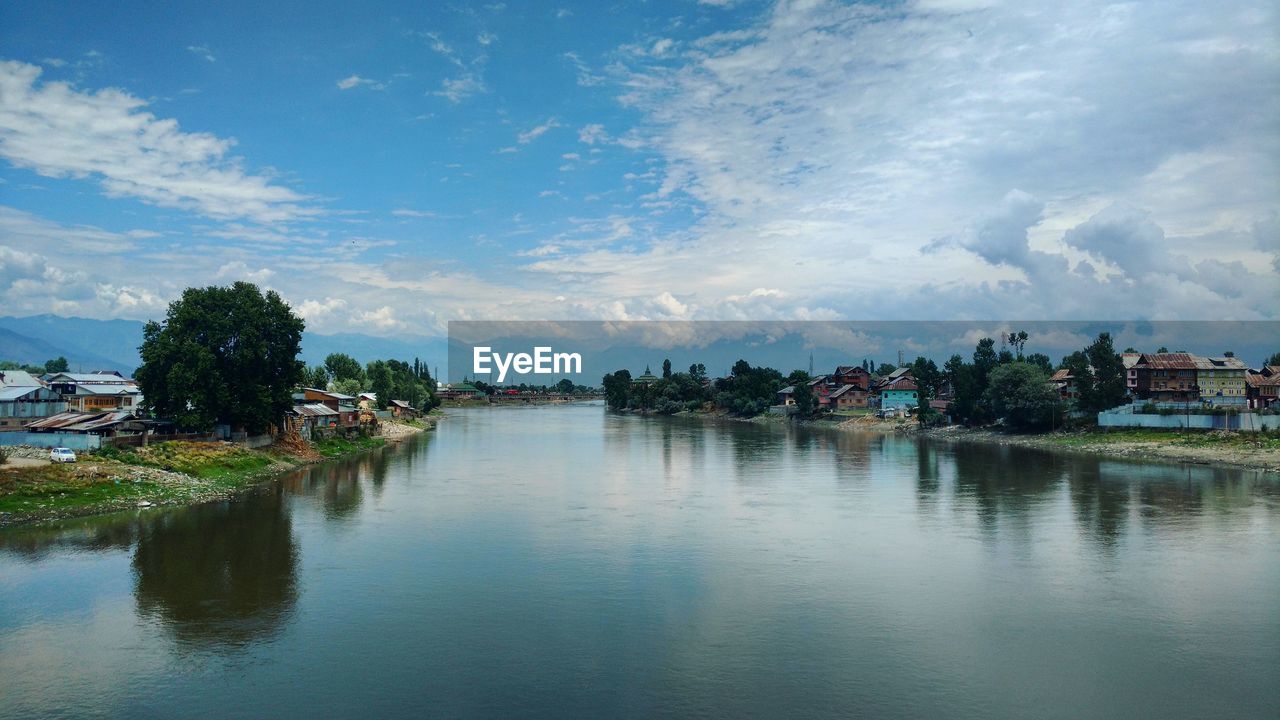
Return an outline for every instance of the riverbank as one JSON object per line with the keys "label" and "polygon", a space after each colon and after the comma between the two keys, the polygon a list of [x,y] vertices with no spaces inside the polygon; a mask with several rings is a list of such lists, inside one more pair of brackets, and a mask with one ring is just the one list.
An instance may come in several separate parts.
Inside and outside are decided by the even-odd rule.
{"label": "riverbank", "polygon": [[1280,473],[1280,437],[1271,434],[1215,431],[1170,431],[1142,429],[1109,430],[1093,429],[1034,434],[1020,434],[987,429],[973,429],[952,426],[917,431],[923,436],[952,442],[996,444],[1137,460],[1224,466]]}
{"label": "riverbank", "polygon": [[[1212,465],[1280,473],[1280,438],[1274,434],[1220,431],[1129,429],[1110,430],[1094,428],[1044,433],[1016,433],[1003,430],[949,426],[922,429],[913,419],[881,419],[869,414],[849,418],[827,417],[799,422],[803,426],[843,432],[887,434],[909,434],[947,442],[992,444],[1154,462]],[[741,417],[718,411],[687,412],[675,413],[673,417],[693,417],[714,421],[744,422],[762,425],[783,425],[796,422],[785,416],[763,414],[751,417]],[[631,410],[622,412],[646,416],[657,413]]]}
{"label": "riverbank", "polygon": [[385,422],[378,436],[350,439],[334,438],[302,445],[281,443],[256,450],[225,442],[160,442],[145,448],[110,448],[82,456],[77,463],[57,464],[35,461],[47,456],[47,450],[19,452],[12,462],[0,466],[0,527],[139,508],[198,504],[236,497],[299,467],[361,453],[395,443],[434,427],[440,416],[434,415],[409,423]]}

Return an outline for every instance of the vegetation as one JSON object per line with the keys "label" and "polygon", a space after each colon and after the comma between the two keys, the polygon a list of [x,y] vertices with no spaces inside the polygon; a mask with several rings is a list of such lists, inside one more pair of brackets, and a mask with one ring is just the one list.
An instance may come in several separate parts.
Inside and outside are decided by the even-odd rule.
{"label": "vegetation", "polygon": [[1010,363],[998,365],[992,372],[985,400],[997,417],[1003,418],[1009,426],[1019,429],[1033,429],[1051,426],[1058,401],[1057,392],[1049,382],[1049,378],[1039,366],[1016,360]]}
{"label": "vegetation", "polygon": [[364,436],[349,439],[337,437],[330,438],[313,443],[317,451],[326,458],[332,458],[360,451],[383,446],[387,442],[383,439]]}
{"label": "vegetation", "polygon": [[354,397],[365,391],[376,394],[378,409],[386,409],[391,400],[402,400],[425,413],[440,404],[435,393],[436,384],[430,375],[426,364],[415,358],[412,364],[395,359],[375,360],[362,367],[356,359],[343,353],[334,353],[327,356],[323,367],[317,367],[310,370],[313,380],[329,379],[328,385],[312,383],[314,387],[325,387],[329,390]]}
{"label": "vegetation", "polygon": [[292,406],[292,392],[303,380],[303,364],[297,360],[304,323],[273,290],[264,294],[252,283],[238,282],[229,287],[188,288],[178,300],[170,304],[164,323],[148,322],[140,352],[143,362],[136,374],[147,408],[158,416],[173,419],[180,427],[207,431],[217,424],[226,424],[259,434],[278,421]]}
{"label": "vegetation", "polygon": [[5,360],[0,360],[0,371],[11,370],[21,370],[34,375],[41,375],[47,373],[69,372],[69,362],[64,356],[60,356],[56,358],[48,360],[42,365],[26,364]]}

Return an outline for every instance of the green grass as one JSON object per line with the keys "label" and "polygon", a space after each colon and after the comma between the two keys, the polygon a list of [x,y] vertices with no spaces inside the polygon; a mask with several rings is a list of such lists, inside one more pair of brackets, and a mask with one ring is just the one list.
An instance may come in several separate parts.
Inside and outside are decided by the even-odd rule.
{"label": "green grass", "polygon": [[313,443],[318,452],[326,458],[332,458],[382,446],[387,442],[383,438],[360,437],[349,439],[335,437]]}
{"label": "green grass", "polygon": [[221,443],[162,442],[143,448],[123,448],[105,447],[97,452],[96,456],[116,460],[125,464],[152,467],[208,479],[234,480],[259,473],[285,457],[274,453],[259,451]]}
{"label": "green grass", "polygon": [[1155,443],[1191,447],[1236,447],[1271,450],[1280,450],[1280,435],[1269,433],[1220,432],[1188,430],[1167,430],[1136,428],[1119,430],[1095,430],[1087,432],[1045,436],[1051,443],[1066,447],[1078,447],[1105,444],[1132,443]]}

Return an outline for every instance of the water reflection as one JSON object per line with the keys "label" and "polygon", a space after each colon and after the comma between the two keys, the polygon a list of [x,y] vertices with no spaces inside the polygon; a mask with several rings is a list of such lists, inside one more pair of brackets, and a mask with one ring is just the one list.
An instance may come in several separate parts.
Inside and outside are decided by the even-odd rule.
{"label": "water reflection", "polygon": [[183,644],[240,646],[276,632],[286,621],[296,602],[298,554],[293,537],[290,517],[283,500],[284,489],[277,485],[245,502],[223,502],[191,508],[186,511],[151,515],[141,521],[132,565],[136,577],[135,596],[140,615],[157,620]]}

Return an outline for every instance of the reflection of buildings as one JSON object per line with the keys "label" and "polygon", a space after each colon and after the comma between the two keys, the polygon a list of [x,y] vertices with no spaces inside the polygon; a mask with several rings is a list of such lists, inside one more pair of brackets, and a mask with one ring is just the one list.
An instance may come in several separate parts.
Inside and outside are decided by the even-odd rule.
{"label": "reflection of buildings", "polygon": [[283,488],[276,484],[266,493],[244,502],[211,504],[147,516],[141,520],[133,565],[136,575],[135,597],[140,614],[158,619],[179,641],[200,644],[238,645],[278,631],[295,605],[298,560],[288,511],[283,504]]}

